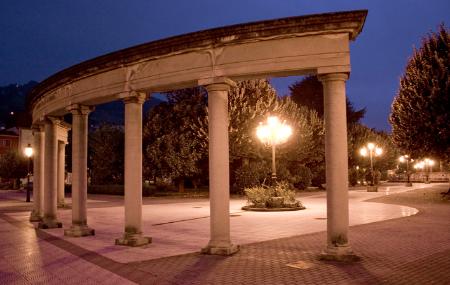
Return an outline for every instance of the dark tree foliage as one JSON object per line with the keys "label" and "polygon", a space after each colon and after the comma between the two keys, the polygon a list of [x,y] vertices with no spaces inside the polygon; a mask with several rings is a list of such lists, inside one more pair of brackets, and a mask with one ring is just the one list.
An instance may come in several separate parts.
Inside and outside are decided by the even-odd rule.
{"label": "dark tree foliage", "polygon": [[22,155],[17,151],[10,151],[0,156],[0,178],[8,179],[12,179],[16,180],[27,176],[27,167],[28,159]]}
{"label": "dark tree foliage", "polygon": [[397,95],[393,102],[391,109],[390,122],[392,126],[393,142],[406,153],[414,154],[416,156],[434,156],[449,161],[450,157],[450,96],[449,89],[450,83],[449,68],[450,64],[449,31],[442,23],[437,33],[431,33],[424,38],[420,49],[414,51],[413,55],[408,61],[404,75],[400,78],[400,87]]}
{"label": "dark tree foliage", "polygon": [[91,184],[100,185],[123,184],[124,162],[124,132],[122,127],[108,124],[103,124],[97,129],[89,134],[90,159],[91,164],[90,168],[91,172]]}
{"label": "dark tree foliage", "polygon": [[154,177],[167,178],[176,181],[180,192],[184,191],[184,180],[189,178],[195,182],[204,166],[204,162],[207,150],[204,146],[206,144],[197,133],[198,128],[194,127],[202,121],[206,116],[206,91],[202,88],[198,87],[174,91],[167,93],[168,102],[164,102],[151,110],[146,117],[143,129],[144,143],[143,147],[145,156],[144,167],[144,172],[147,177]]}
{"label": "dark tree foliage", "polygon": [[[296,82],[289,87],[290,93],[292,100],[300,106],[303,106],[316,111],[322,119],[324,114],[324,107],[323,90],[322,83],[318,80],[317,76],[309,76],[301,80]],[[357,123],[364,117],[366,110],[365,108],[359,110],[355,110],[351,102],[346,98],[347,116],[347,124]]]}

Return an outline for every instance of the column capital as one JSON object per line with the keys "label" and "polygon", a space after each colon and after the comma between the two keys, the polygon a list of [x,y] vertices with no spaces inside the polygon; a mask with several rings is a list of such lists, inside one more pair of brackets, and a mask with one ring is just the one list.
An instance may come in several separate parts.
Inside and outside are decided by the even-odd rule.
{"label": "column capital", "polygon": [[44,124],[33,124],[31,127],[31,129],[33,133],[33,134],[39,132],[44,132]]}
{"label": "column capital", "polygon": [[66,109],[74,115],[87,115],[91,112],[94,111],[95,107],[94,106],[90,106],[78,104],[73,104],[69,106]]}
{"label": "column capital", "polygon": [[136,103],[143,104],[147,98],[147,94],[143,92],[136,92],[132,91],[134,92],[129,92],[128,96],[124,97],[123,96],[123,100],[124,104],[132,103]]}
{"label": "column capital", "polygon": [[230,79],[226,77],[213,77],[215,78],[210,78],[200,79],[197,84],[204,86],[207,90],[208,92],[213,91],[229,91],[231,87],[236,87],[237,85],[235,82]]}
{"label": "column capital", "polygon": [[45,119],[45,123],[51,123],[55,125],[58,125],[61,121],[62,119],[58,117],[52,116],[46,116]]}
{"label": "column capital", "polygon": [[318,77],[319,81],[323,82],[332,81],[344,81],[348,80],[349,76],[348,73],[330,73],[326,74],[319,74]]}

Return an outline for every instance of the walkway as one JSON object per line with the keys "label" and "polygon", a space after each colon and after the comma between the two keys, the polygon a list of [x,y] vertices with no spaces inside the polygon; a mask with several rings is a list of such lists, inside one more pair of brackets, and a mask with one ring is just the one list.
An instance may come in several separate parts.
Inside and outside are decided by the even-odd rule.
{"label": "walkway", "polygon": [[[12,211],[25,203],[1,200],[0,231],[0,283],[19,283],[28,284],[37,282],[75,284],[85,283],[125,284],[130,281],[145,284],[354,284],[377,284],[385,282],[389,284],[429,284],[431,280],[441,284],[449,283],[450,261],[450,208],[448,204],[433,204],[413,203],[403,206],[362,201],[371,198],[382,197],[388,194],[405,191],[404,187],[391,187],[378,193],[369,193],[362,191],[350,191],[351,226],[350,235],[353,248],[363,259],[359,262],[351,265],[319,262],[316,255],[325,246],[325,201],[323,193],[300,198],[308,209],[304,211],[276,213],[241,212],[240,207],[245,201],[233,200],[231,204],[233,242],[244,245],[239,253],[231,257],[206,256],[196,253],[208,240],[208,204],[206,200],[175,200],[147,199],[144,209],[144,232],[154,238],[154,243],[143,248],[129,248],[112,245],[113,239],[121,235],[123,211],[119,206],[120,200],[101,197],[105,201],[93,200],[89,203],[89,224],[98,231],[95,237],[77,238],[63,238],[61,229],[37,231],[26,221],[29,213]],[[61,210],[60,215],[66,226],[70,220],[70,210]],[[444,190],[445,184],[433,186]],[[10,205],[6,211],[2,206],[6,203]],[[421,212],[414,216],[417,207]]]}

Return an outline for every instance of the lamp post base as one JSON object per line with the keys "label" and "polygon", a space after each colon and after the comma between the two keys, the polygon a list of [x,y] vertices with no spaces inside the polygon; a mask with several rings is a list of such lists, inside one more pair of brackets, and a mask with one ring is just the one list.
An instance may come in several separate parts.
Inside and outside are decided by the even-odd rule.
{"label": "lamp post base", "polygon": [[378,192],[378,186],[367,186],[367,192]]}

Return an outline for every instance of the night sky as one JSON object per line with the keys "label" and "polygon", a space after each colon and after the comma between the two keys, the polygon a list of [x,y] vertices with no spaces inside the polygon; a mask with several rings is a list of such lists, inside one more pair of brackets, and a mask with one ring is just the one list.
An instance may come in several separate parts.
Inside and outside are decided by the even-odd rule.
{"label": "night sky", "polygon": [[[162,38],[215,27],[260,20],[328,12],[362,9],[368,9],[369,13],[363,30],[357,40],[351,44],[352,73],[347,85],[347,95],[357,108],[367,107],[367,113],[363,123],[370,127],[389,131],[388,117],[392,100],[397,91],[400,77],[414,46],[420,46],[421,38],[428,32],[437,30],[438,25],[443,22],[450,26],[450,1],[446,0],[409,1],[405,0],[336,1],[304,0],[221,0],[139,0],[79,0],[75,1],[63,0],[28,0],[1,0],[0,5],[0,86],[12,83],[25,83],[31,80],[40,81],[60,70],[80,62],[109,52]],[[271,80],[281,96],[288,93],[288,85],[296,79],[291,77]]]}

